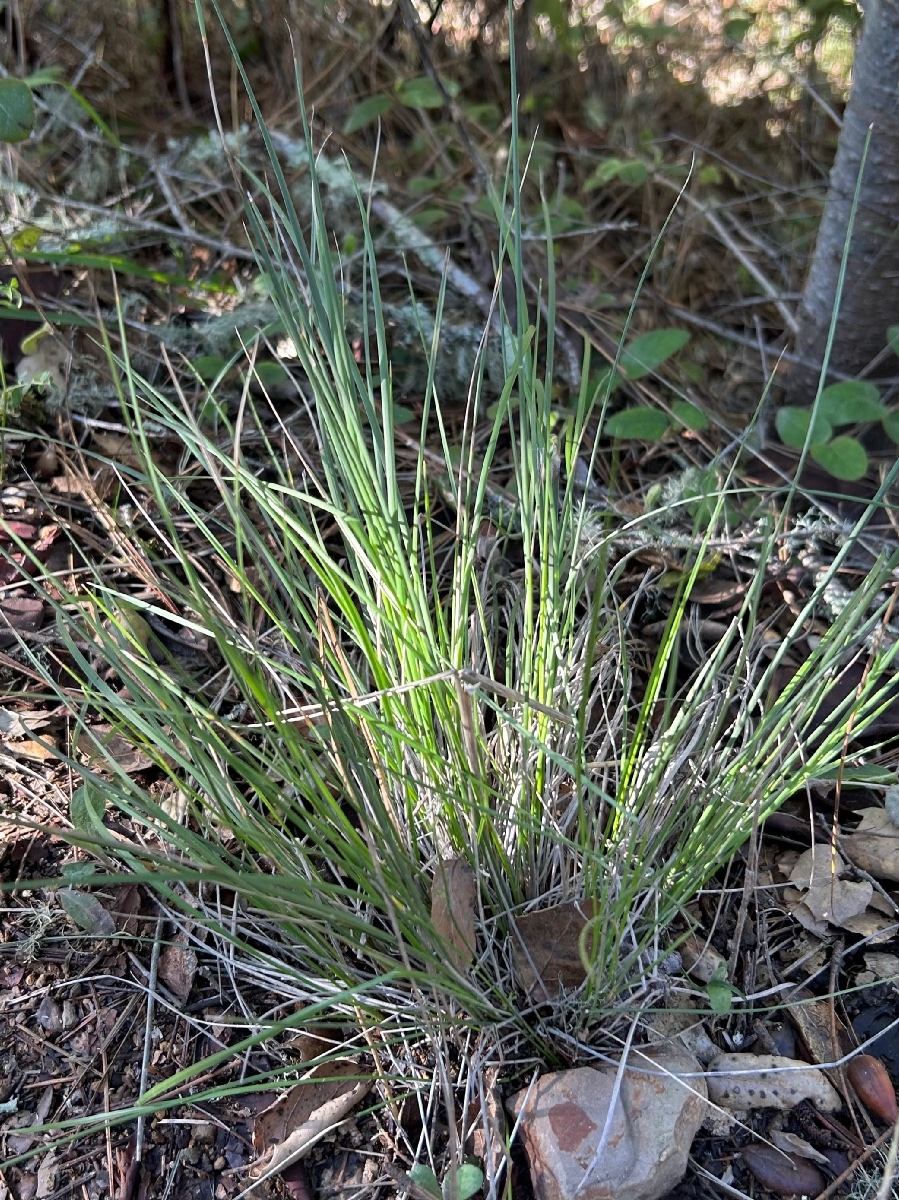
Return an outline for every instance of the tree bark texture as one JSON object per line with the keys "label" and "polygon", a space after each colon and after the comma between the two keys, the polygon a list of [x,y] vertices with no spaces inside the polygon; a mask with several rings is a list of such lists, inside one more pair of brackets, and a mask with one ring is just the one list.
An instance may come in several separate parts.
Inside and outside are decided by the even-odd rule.
{"label": "tree bark texture", "polygon": [[[812,366],[792,370],[788,391],[791,404],[809,404],[813,399],[836,299],[840,266],[868,129],[873,128],[863,177],[829,368],[845,376],[856,376],[887,346],[887,327],[899,323],[899,0],[865,0],[863,27],[854,62],[853,79],[815,250],[800,306],[797,350]],[[884,360],[884,374],[898,375],[896,357],[891,354]]]}

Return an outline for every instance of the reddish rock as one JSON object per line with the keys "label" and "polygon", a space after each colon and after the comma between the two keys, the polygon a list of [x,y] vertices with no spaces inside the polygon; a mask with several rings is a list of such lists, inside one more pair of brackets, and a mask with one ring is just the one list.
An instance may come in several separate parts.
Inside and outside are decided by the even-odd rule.
{"label": "reddish rock", "polygon": [[[655,1200],[677,1185],[685,1173],[690,1146],[704,1115],[706,1090],[699,1063],[687,1052],[670,1047],[631,1053],[602,1155],[597,1156],[617,1073],[614,1067],[584,1067],[543,1076],[530,1092],[521,1091],[507,1101],[507,1107],[520,1121],[518,1130],[528,1158],[536,1200]],[[677,1076],[692,1076],[679,1082]]]}

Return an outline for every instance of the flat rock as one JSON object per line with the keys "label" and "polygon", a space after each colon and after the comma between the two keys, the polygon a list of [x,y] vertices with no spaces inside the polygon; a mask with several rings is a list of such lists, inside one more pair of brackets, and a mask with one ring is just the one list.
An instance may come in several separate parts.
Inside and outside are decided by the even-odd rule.
{"label": "flat rock", "polygon": [[[655,1200],[677,1185],[685,1173],[689,1149],[705,1113],[706,1088],[698,1061],[684,1050],[668,1047],[632,1051],[616,1104],[609,1135],[602,1153],[595,1162],[612,1096],[616,1074],[616,1067],[583,1067],[542,1076],[530,1091],[521,1091],[508,1099],[507,1108],[520,1119],[519,1132],[527,1155],[536,1200]],[[692,1076],[679,1082],[676,1076]]]}

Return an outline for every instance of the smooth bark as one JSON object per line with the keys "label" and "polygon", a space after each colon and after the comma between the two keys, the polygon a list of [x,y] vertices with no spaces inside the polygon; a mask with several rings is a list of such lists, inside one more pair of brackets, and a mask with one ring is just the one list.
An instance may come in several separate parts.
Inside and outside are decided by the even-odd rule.
{"label": "smooth bark", "polygon": [[[853,80],[815,250],[800,308],[797,350],[810,366],[792,370],[789,388],[791,403],[809,404],[813,399],[837,295],[840,266],[869,127],[872,132],[864,171],[830,364],[831,371],[853,377],[868,367],[887,345],[887,327],[899,324],[899,0],[865,0],[863,26],[854,64]],[[881,374],[898,375],[896,356],[884,355]]]}

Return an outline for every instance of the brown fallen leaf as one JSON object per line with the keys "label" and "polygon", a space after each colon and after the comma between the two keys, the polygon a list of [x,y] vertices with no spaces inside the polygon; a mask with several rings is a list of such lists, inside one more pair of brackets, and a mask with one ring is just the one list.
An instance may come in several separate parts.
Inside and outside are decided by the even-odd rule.
{"label": "brown fallen leaf", "polygon": [[337,1124],[364,1098],[371,1086],[371,1079],[359,1079],[359,1065],[347,1059],[318,1065],[302,1081],[257,1115],[253,1133],[253,1144],[260,1156],[251,1170],[251,1176],[256,1179],[279,1172],[306,1153]]}
{"label": "brown fallen leaf", "polygon": [[59,1162],[55,1150],[51,1150],[41,1161],[37,1174],[37,1184],[35,1192],[35,1200],[46,1200],[55,1192],[59,1173]]}
{"label": "brown fallen leaf", "polygon": [[791,882],[801,889],[806,889],[802,895],[802,901],[817,922],[825,921],[840,927],[846,927],[846,922],[864,913],[872,899],[873,887],[870,882],[855,882],[839,879],[840,874],[845,870],[845,864],[839,855],[834,854],[830,845],[819,843],[800,855],[790,875]]}
{"label": "brown fallen leaf", "polygon": [[86,747],[83,757],[88,764],[96,770],[109,769],[111,762],[128,774],[135,774],[148,769],[154,765],[154,760],[146,753],[106,724],[96,724],[91,727],[92,742]]}
{"label": "brown fallen leaf", "polygon": [[854,864],[882,881],[899,882],[899,827],[893,824],[884,808],[874,807],[861,810],[861,822],[855,833],[844,836],[841,840],[841,847]]}
{"label": "brown fallen leaf", "polygon": [[[523,987],[532,1000],[543,1001],[556,998],[560,989],[574,989],[585,981],[586,973],[581,945],[588,923],[596,913],[595,901],[585,900],[564,903],[548,909],[538,910],[516,918],[512,946],[513,960]],[[589,938],[583,950],[590,955]]]}
{"label": "brown fallen leaf", "polygon": [[172,941],[163,947],[159,959],[159,977],[176,997],[183,1002],[188,998],[194,981],[198,963],[197,954],[188,944],[188,932],[179,929]]}
{"label": "brown fallen leaf", "polygon": [[[7,542],[12,544],[10,549],[5,549],[0,560],[0,583],[5,587],[27,579],[38,572],[38,564],[47,562],[56,542],[61,528],[57,525],[37,527],[24,522],[13,522],[0,518],[0,543]],[[12,548],[17,545],[16,539],[29,544],[28,553]]]}
{"label": "brown fallen leaf", "polygon": [[12,963],[5,963],[0,966],[0,998],[10,988],[9,995],[13,994],[12,989],[16,989],[21,982],[25,972],[24,967],[18,964]]}
{"label": "brown fallen leaf", "polygon": [[853,1041],[848,1031],[834,1011],[832,1002],[813,999],[808,991],[802,990],[794,995],[786,1011],[802,1040],[812,1063],[825,1064],[837,1061],[852,1047]]}
{"label": "brown fallen leaf", "polygon": [[0,543],[7,544],[16,541],[28,542],[37,537],[38,526],[31,522],[4,517],[0,517]]}
{"label": "brown fallen leaf", "polygon": [[255,1116],[252,1144],[259,1154],[284,1141],[298,1126],[305,1123],[313,1113],[335,1097],[352,1091],[358,1081],[359,1067],[355,1060],[339,1059],[326,1063],[321,1063],[307,1073],[304,1079],[282,1094]]}
{"label": "brown fallen leaf", "polygon": [[56,747],[55,739],[49,737],[42,741],[31,739],[6,742],[5,747],[8,752],[16,757],[41,762],[56,761],[59,757],[59,753]]}
{"label": "brown fallen leaf", "polygon": [[795,1134],[770,1128],[767,1135],[776,1147],[784,1151],[823,1165],[828,1166],[828,1160],[826,1156],[812,1146],[809,1142]]}
{"label": "brown fallen leaf", "polygon": [[7,646],[16,643],[16,633],[30,633],[39,632],[43,625],[46,611],[43,601],[39,597],[7,594],[0,599],[0,646]]}
{"label": "brown fallen leaf", "polygon": [[678,949],[685,969],[695,978],[707,984],[713,977],[726,978],[727,961],[709,942],[691,933],[681,944]]}
{"label": "brown fallen leaf", "polygon": [[476,952],[475,911],[477,892],[474,871],[462,857],[438,861],[432,886],[431,918],[436,931],[446,944],[448,958],[455,969],[463,974],[472,966]]}
{"label": "brown fallen leaf", "polygon": [[489,1180],[497,1180],[507,1160],[508,1133],[501,1087],[498,1082],[499,1068],[491,1068],[486,1072],[480,1105],[472,1105],[478,1114],[469,1124],[469,1131],[466,1150],[483,1163]]}

